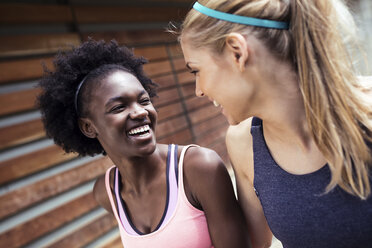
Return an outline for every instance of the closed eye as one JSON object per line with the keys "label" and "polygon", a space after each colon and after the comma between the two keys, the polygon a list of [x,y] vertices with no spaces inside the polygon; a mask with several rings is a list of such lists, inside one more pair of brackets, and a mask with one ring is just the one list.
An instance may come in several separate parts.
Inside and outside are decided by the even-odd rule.
{"label": "closed eye", "polygon": [[189,72],[193,74],[196,76],[196,74],[199,72],[197,70],[193,70]]}
{"label": "closed eye", "polygon": [[147,105],[151,103],[151,102],[150,98],[144,98],[140,100],[140,104],[145,105]]}
{"label": "closed eye", "polygon": [[125,106],[122,104],[118,104],[111,108],[109,112],[112,113],[117,113],[125,109]]}

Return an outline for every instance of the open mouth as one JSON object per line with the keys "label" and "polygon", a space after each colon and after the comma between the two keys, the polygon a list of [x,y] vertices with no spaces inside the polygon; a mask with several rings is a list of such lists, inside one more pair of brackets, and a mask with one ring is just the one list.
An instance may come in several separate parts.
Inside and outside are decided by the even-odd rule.
{"label": "open mouth", "polygon": [[145,136],[150,133],[150,129],[149,125],[145,125],[131,129],[128,133],[129,136],[135,136],[140,137]]}

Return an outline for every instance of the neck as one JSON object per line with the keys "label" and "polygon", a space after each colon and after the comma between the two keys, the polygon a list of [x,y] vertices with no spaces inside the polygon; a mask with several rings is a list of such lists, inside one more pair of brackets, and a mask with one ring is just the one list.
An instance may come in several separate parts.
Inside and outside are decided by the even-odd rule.
{"label": "neck", "polygon": [[271,139],[275,139],[281,142],[288,143],[290,142],[294,144],[299,145],[307,150],[312,143],[311,131],[308,128],[303,98],[300,90],[297,76],[291,65],[273,59],[270,66],[267,61],[262,64],[258,73],[260,88],[258,92],[257,103],[255,107],[253,115],[263,119],[265,136],[269,135]]}
{"label": "neck", "polygon": [[162,155],[158,144],[155,150],[151,155],[143,157],[134,157],[130,158],[116,157],[110,157],[114,163],[117,167],[121,175],[121,182],[123,186],[123,192],[131,192],[134,194],[139,194],[147,188],[164,170],[165,166],[165,159],[162,158]]}

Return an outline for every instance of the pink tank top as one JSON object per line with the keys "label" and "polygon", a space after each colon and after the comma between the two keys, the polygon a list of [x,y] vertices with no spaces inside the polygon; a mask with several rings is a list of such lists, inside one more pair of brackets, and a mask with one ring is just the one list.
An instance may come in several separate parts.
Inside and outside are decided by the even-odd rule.
{"label": "pink tank top", "polygon": [[[185,154],[188,148],[193,145],[183,147],[178,166],[178,188],[176,194],[174,192],[175,187],[168,183],[168,197],[175,199],[174,210],[170,211],[165,211],[163,217],[163,221],[159,227],[154,231],[148,234],[139,235],[133,225],[128,224],[127,219],[123,216],[125,215],[121,200],[118,200],[119,213],[115,206],[109,181],[110,172],[115,166],[109,168],[106,172],[106,176],[105,180],[107,192],[110,200],[114,215],[118,223],[122,243],[125,248],[138,247],[144,247],[161,248],[165,247],[184,248],[213,248],[209,233],[206,218],[204,212],[196,208],[190,204],[184,192],[183,175],[183,162]],[[176,161],[173,157],[169,157],[172,152],[168,154],[168,161]],[[172,207],[172,201],[167,206]],[[172,147],[173,151],[176,148]],[[175,166],[169,166],[171,167],[175,168]]]}

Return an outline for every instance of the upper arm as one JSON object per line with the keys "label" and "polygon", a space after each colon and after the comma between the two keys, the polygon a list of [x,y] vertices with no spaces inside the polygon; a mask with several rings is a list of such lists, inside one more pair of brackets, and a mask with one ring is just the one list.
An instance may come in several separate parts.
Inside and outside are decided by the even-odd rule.
{"label": "upper arm", "polygon": [[105,183],[105,176],[103,175],[104,176],[100,176],[96,181],[94,185],[93,191],[93,195],[96,201],[100,206],[104,208],[109,212],[113,214],[113,213],[111,205],[109,198],[107,194]]}
{"label": "upper arm", "polygon": [[253,151],[252,146],[252,137],[250,133],[251,123],[251,119],[249,119],[236,126],[230,126],[226,136],[226,144],[231,163],[234,170],[236,180],[238,199],[240,205],[244,213],[248,227],[248,229],[252,242],[253,247],[270,247],[272,239],[272,234],[265,217],[260,201],[255,193],[253,184],[254,176]]}
{"label": "upper arm", "polygon": [[248,238],[246,224],[240,207],[236,199],[230,177],[223,162],[215,151],[205,148],[191,148],[185,157],[185,166],[184,173],[191,191],[194,196],[200,204],[206,216],[209,230],[213,243],[216,248],[221,247],[248,247]]}

